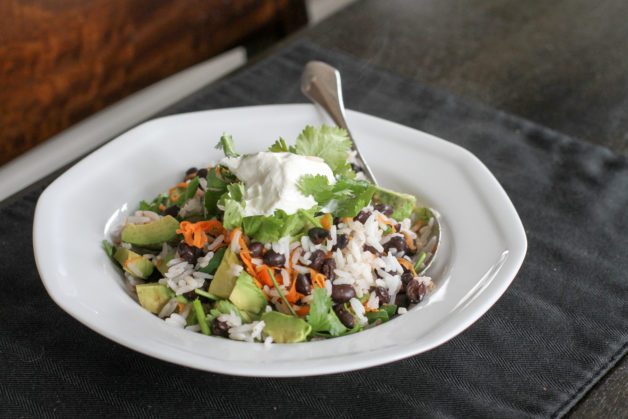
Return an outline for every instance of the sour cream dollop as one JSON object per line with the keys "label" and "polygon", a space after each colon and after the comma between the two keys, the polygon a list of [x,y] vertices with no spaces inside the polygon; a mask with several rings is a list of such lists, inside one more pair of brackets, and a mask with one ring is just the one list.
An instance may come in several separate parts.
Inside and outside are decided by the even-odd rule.
{"label": "sour cream dollop", "polygon": [[284,210],[288,214],[294,214],[300,209],[308,209],[314,206],[316,202],[313,197],[303,195],[296,184],[303,175],[325,175],[331,184],[335,183],[334,175],[330,167],[319,157],[299,155],[287,152],[259,152],[245,157],[225,157],[221,162],[244,183],[245,189],[245,216],[263,215],[270,216],[278,209]]}

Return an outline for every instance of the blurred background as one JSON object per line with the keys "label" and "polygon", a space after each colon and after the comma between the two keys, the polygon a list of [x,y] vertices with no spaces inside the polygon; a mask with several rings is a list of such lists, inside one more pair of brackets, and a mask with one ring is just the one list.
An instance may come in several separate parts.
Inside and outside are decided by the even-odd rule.
{"label": "blurred background", "polygon": [[[329,0],[131,0],[120,1],[102,0],[5,0],[0,3],[0,152],[0,166],[74,124],[137,91],[196,64],[206,63],[202,69],[207,82],[237,67],[288,35],[321,19],[352,2]],[[183,92],[175,88],[177,93],[170,96],[174,100]]]}

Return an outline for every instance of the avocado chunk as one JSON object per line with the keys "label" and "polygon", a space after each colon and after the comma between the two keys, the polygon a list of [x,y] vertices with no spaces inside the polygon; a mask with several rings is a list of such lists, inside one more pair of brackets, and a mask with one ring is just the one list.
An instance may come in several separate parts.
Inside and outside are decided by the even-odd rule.
{"label": "avocado chunk", "polygon": [[154,314],[158,314],[164,306],[171,298],[175,296],[174,292],[164,285],[156,283],[148,283],[135,286],[140,304],[147,310]]}
{"label": "avocado chunk", "polygon": [[416,198],[413,196],[408,194],[400,193],[380,187],[376,187],[372,200],[374,204],[380,203],[388,205],[394,209],[392,216],[395,220],[400,221],[410,216],[416,204]]}
{"label": "avocado chunk", "polygon": [[119,262],[123,269],[133,275],[139,278],[146,279],[152,274],[154,267],[153,263],[140,255],[130,250],[119,246],[113,256],[115,260]]}
{"label": "avocado chunk", "polygon": [[144,224],[127,224],[124,228],[122,234],[122,241],[133,244],[133,245],[142,246],[152,245],[170,240],[177,236],[176,230],[179,228],[179,223],[174,217],[167,215],[159,220]]}
{"label": "avocado chunk", "polygon": [[176,252],[172,254],[167,256],[162,259],[158,263],[157,268],[162,275],[165,275],[169,268],[168,263],[171,260],[176,256]]}
{"label": "avocado chunk", "polygon": [[261,289],[255,285],[252,277],[247,272],[242,271],[236,281],[229,298],[232,303],[241,310],[255,314],[258,314],[266,308],[267,300]]}
{"label": "avocado chunk", "polygon": [[237,255],[228,248],[225,253],[219,266],[209,287],[209,292],[221,298],[228,299],[235,285],[238,275],[234,275],[231,271],[231,265],[236,264],[241,265]]}
{"label": "avocado chunk", "polygon": [[311,325],[299,318],[273,311],[264,313],[261,317],[261,320],[264,321],[265,325],[263,332],[272,337],[274,342],[281,343],[292,343],[301,342],[305,340],[311,331]]}

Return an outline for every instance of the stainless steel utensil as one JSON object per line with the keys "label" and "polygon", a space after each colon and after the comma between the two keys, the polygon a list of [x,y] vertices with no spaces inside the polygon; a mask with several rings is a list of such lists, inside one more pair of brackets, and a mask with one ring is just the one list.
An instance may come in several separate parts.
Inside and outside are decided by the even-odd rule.
{"label": "stainless steel utensil", "polygon": [[[301,90],[310,100],[322,108],[338,126],[346,130],[352,142],[352,147],[356,152],[356,156],[359,165],[363,168],[364,174],[373,184],[378,185],[375,176],[360,152],[346,122],[342,93],[340,73],[337,69],[323,62],[317,61],[311,61],[305,65],[301,80]],[[415,263],[422,259],[416,274],[421,275],[431,266],[439,246],[441,238],[441,229],[438,212],[430,208],[419,208],[417,212],[421,216],[425,223],[417,233],[417,254],[415,258]]]}

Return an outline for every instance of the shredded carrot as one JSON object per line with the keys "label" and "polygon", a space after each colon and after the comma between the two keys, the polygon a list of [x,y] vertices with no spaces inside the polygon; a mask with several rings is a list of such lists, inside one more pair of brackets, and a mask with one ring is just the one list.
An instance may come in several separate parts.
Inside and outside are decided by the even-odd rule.
{"label": "shredded carrot", "polygon": [[321,219],[321,224],[326,230],[330,230],[333,222],[333,219],[330,213],[326,213]]}
{"label": "shredded carrot", "polygon": [[407,232],[403,231],[401,232],[404,234],[406,243],[411,250],[416,250],[416,246],[414,245],[413,241],[410,237]]}
{"label": "shredded carrot", "polygon": [[411,262],[404,258],[397,258],[397,259],[401,265],[405,267],[412,272],[414,276],[417,276],[416,272]]}
{"label": "shredded carrot", "polygon": [[291,286],[289,291],[285,296],[287,300],[291,303],[294,303],[304,297],[304,295],[296,291],[296,275],[292,273],[291,278]]}
{"label": "shredded carrot", "polygon": [[310,275],[312,282],[312,284],[320,288],[325,288],[325,277],[326,276],[321,273],[319,273],[314,270],[310,268]]}
{"label": "shredded carrot", "polygon": [[211,233],[217,235],[225,230],[219,220],[210,220],[208,221],[201,221],[196,223],[192,223],[185,221],[181,222],[179,228],[175,231],[179,234],[183,234],[185,243],[191,246],[201,248],[208,242],[207,233]]}
{"label": "shredded carrot", "polygon": [[138,256],[133,258],[128,259],[124,262],[124,266],[127,267],[128,267],[128,265],[140,259],[142,259],[142,256]]}
{"label": "shredded carrot", "polygon": [[376,309],[373,309],[367,306],[368,300],[363,303],[363,307],[364,306],[366,312],[377,312],[380,310]]}
{"label": "shredded carrot", "polygon": [[392,221],[388,220],[387,220],[380,214],[378,214],[378,219],[380,223],[385,224],[391,226],[394,234],[397,231],[396,226]]}
{"label": "shredded carrot", "polygon": [[305,315],[309,314],[310,310],[310,306],[308,305],[304,305],[306,306],[298,306],[296,307],[295,312],[299,315]]}
{"label": "shredded carrot", "polygon": [[342,223],[346,224],[354,220],[350,217],[343,217],[342,219]]}
{"label": "shredded carrot", "polygon": [[174,202],[179,198],[180,194],[174,194],[175,190],[179,189],[180,188],[186,189],[188,185],[185,181],[176,185],[169,189],[168,193],[169,193],[170,200]]}
{"label": "shredded carrot", "polygon": [[164,210],[166,209],[165,205],[161,204],[158,206],[159,209],[163,211]]}
{"label": "shredded carrot", "polygon": [[272,288],[274,285],[270,276],[267,271],[272,268],[264,264],[259,266],[256,269],[256,274],[257,272],[256,278],[264,285],[266,285]]}

